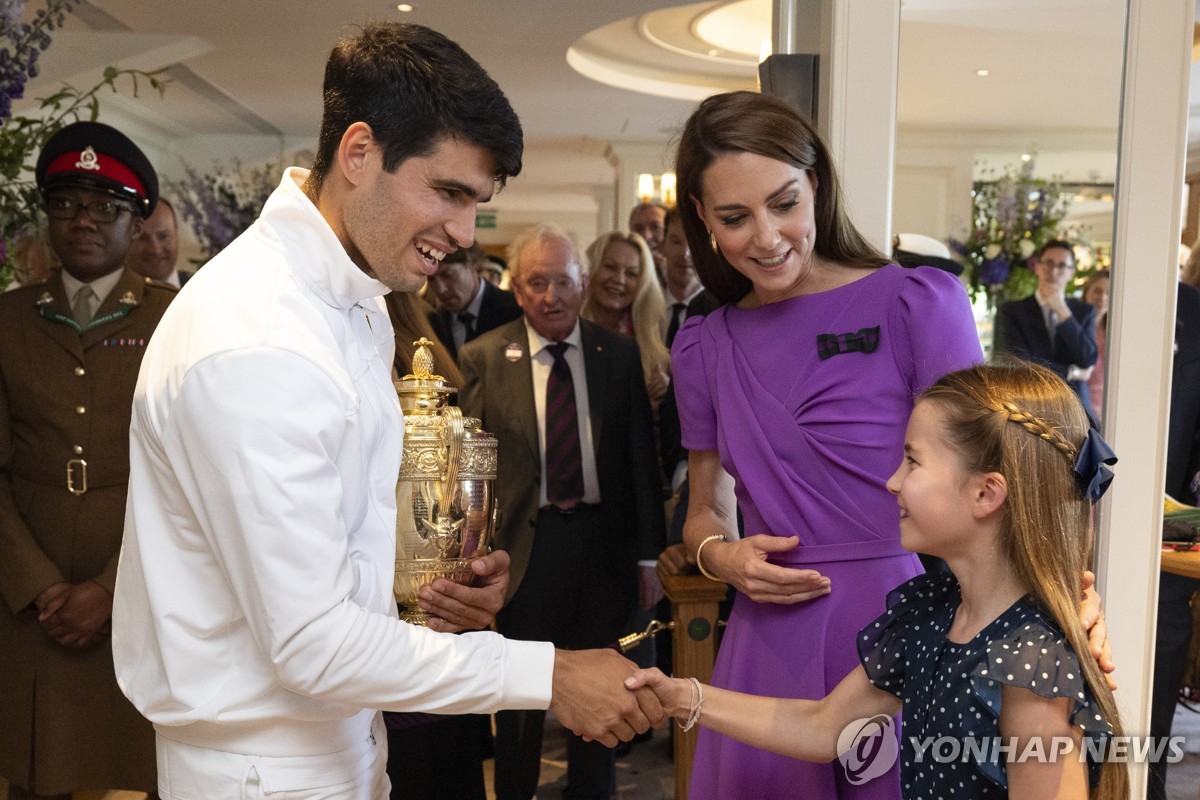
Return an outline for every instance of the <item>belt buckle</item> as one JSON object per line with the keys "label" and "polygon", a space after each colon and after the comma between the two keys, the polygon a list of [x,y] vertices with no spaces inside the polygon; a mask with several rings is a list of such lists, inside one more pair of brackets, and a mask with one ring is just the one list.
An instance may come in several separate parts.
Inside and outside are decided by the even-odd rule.
{"label": "belt buckle", "polygon": [[586,508],[590,507],[581,500],[574,502],[571,506],[566,507],[555,504],[553,507],[561,516],[571,516]]}
{"label": "belt buckle", "polygon": [[[66,487],[69,492],[76,496],[82,496],[88,491],[87,471],[87,464],[86,460],[78,458],[68,460],[66,467]],[[79,484],[77,488],[76,484],[75,476],[77,467],[79,475]]]}

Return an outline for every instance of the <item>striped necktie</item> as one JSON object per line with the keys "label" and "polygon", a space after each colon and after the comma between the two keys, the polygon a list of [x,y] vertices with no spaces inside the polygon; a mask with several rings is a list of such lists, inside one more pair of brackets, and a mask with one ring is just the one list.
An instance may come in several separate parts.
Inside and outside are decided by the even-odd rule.
{"label": "striped necktie", "polygon": [[581,445],[574,386],[570,368],[565,359],[566,342],[559,342],[546,347],[554,359],[546,385],[545,437],[545,461],[548,502],[563,508],[571,508],[582,499],[584,492]]}

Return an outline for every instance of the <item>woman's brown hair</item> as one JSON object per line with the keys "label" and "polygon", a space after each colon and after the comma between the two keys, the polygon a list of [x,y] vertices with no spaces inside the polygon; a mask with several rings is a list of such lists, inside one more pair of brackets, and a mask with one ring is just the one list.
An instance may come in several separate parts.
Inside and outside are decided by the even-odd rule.
{"label": "woman's brown hair", "polygon": [[812,123],[781,99],[746,91],[715,95],[701,102],[686,123],[679,144],[676,163],[680,214],[700,281],[722,304],[735,302],[749,292],[752,284],[710,245],[709,232],[694,206],[693,198],[703,201],[703,175],[716,159],[725,154],[750,153],[771,158],[811,172],[816,184],[814,207],[816,230],[815,254],[829,260],[856,267],[877,268],[890,262],[855,229],[842,205],[839,180],[828,147]]}
{"label": "woman's brown hair", "polygon": [[[1021,361],[969,368],[943,376],[917,400],[936,403],[943,412],[943,427],[949,443],[957,450],[965,469],[974,474],[997,472],[1005,477],[1008,489],[1001,529],[1002,543],[1020,581],[1028,589],[1036,604],[1056,622],[1078,657],[1081,671],[1107,722],[1118,737],[1122,732],[1118,711],[1106,679],[1090,652],[1087,635],[1079,618],[1080,575],[1092,565],[1094,538],[1091,502],[1084,497],[1074,475],[1075,458],[1090,428],[1087,416],[1072,389],[1050,370]],[[1106,760],[1099,785],[1090,795],[1095,800],[1115,800],[1129,797],[1128,765]]]}

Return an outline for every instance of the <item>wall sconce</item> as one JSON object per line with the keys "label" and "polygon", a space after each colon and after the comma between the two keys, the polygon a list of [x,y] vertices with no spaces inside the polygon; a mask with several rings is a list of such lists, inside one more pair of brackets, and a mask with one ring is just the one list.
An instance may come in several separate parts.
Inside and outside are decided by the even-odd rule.
{"label": "wall sconce", "polygon": [[[666,172],[657,177],[652,174],[646,173],[639,174],[637,178],[637,195],[640,202],[649,202],[656,199],[669,207],[673,207],[676,203],[677,198],[676,189],[676,175],[672,172]],[[658,189],[656,193],[656,182]]]}
{"label": "wall sconce", "polygon": [[669,207],[674,207],[676,204],[676,175],[672,172],[666,172],[661,175],[660,180],[660,194],[663,203]]}

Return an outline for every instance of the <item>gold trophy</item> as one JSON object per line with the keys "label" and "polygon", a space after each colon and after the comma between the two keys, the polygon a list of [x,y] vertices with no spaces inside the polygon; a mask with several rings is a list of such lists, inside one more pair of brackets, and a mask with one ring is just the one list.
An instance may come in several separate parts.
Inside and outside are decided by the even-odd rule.
{"label": "gold trophy", "polygon": [[468,561],[487,552],[495,529],[497,511],[494,490],[497,460],[497,440],[481,429],[479,420],[463,417],[459,408],[445,404],[450,395],[457,391],[441,376],[432,374],[431,342],[424,338],[414,343],[413,372],[395,383],[404,417],[405,429],[401,467],[397,488],[397,546],[393,595],[401,607],[400,618],[413,624],[426,625],[430,616],[418,607],[419,588],[440,577],[468,586],[475,578]]}

